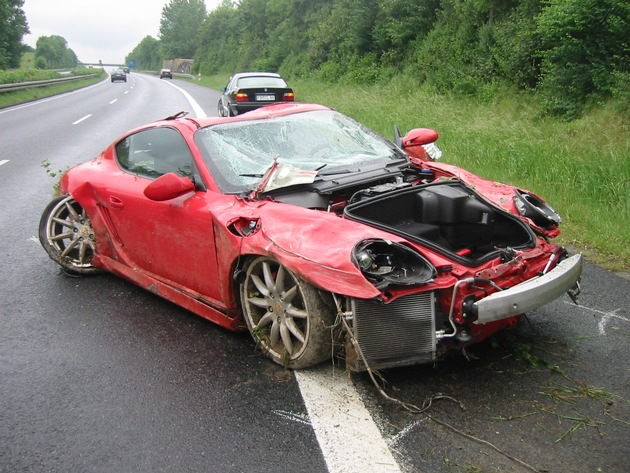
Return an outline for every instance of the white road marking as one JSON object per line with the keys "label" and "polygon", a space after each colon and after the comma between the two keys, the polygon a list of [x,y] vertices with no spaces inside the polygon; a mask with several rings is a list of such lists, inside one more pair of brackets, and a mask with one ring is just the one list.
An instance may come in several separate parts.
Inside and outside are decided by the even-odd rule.
{"label": "white road marking", "polygon": [[406,426],[397,434],[389,439],[387,443],[390,447],[394,446],[410,432],[416,427],[424,423],[426,418],[421,420],[417,420],[412,422]]}
{"label": "white road marking", "polygon": [[310,370],[296,371],[295,375],[314,430],[330,473],[400,473],[400,468],[389,449],[374,421],[359,396],[347,374],[343,372],[334,372],[330,366],[325,366]]}
{"label": "white road marking", "polygon": [[113,104],[119,100],[117,99],[115,99],[111,101],[110,100],[109,104]]}
{"label": "white road marking", "polygon": [[9,160],[0,160],[0,166],[5,164],[9,162]]}
{"label": "white road marking", "polygon": [[[606,312],[596,309],[592,308],[582,305],[577,306],[595,314],[601,315],[601,318],[598,323],[598,330],[600,335],[606,335],[606,327],[608,323],[611,319],[616,319],[621,320],[626,322],[630,322],[630,319],[617,314],[621,309],[616,309],[613,311]],[[575,306],[572,302],[564,301],[564,303],[570,305]]]}
{"label": "white road marking", "polygon": [[273,413],[288,420],[306,425],[312,425],[308,417],[304,415],[288,411],[280,410],[272,410]]}
{"label": "white road marking", "polygon": [[197,118],[205,118],[207,115],[201,107],[188,92],[175,85],[170,82],[165,82],[180,91],[188,101],[192,108]]}
{"label": "white road marking", "polygon": [[92,115],[93,114],[89,114],[72,123],[74,125],[78,124],[91,117]]}

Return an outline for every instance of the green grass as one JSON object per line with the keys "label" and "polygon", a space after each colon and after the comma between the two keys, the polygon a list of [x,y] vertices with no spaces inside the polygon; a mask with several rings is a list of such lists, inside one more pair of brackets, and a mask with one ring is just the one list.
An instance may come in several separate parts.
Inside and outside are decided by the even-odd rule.
{"label": "green grass", "polygon": [[212,89],[219,90],[223,87],[225,87],[229,79],[230,75],[228,74],[221,74],[223,75],[205,76],[200,76],[199,80],[191,81],[198,84]]}

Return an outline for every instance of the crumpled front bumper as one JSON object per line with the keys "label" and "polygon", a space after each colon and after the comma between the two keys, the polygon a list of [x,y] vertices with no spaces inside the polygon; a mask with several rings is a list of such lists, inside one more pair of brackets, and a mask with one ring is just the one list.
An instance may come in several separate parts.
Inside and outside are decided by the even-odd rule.
{"label": "crumpled front bumper", "polygon": [[560,261],[554,269],[543,275],[531,279],[506,290],[494,293],[472,304],[472,312],[477,315],[476,324],[482,324],[510,317],[527,312],[542,306],[559,297],[571,289],[579,282],[583,265],[583,259],[581,253]]}

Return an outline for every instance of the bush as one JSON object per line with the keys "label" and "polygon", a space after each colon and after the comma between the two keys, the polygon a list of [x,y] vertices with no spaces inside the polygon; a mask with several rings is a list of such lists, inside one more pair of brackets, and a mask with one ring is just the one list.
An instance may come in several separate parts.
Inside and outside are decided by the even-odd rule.
{"label": "bush", "polygon": [[551,113],[569,119],[575,119],[590,102],[608,98],[612,95],[613,90],[622,90],[624,86],[618,83],[619,79],[627,81],[628,56],[629,46],[627,32],[627,25],[630,18],[630,4],[620,0],[550,0],[549,4],[543,9],[538,17],[537,31],[542,41],[542,48],[540,52],[542,76],[539,87],[546,110]]}
{"label": "bush", "polygon": [[33,81],[54,79],[61,76],[55,71],[32,69],[19,69],[12,71],[4,71],[0,70],[0,84],[6,84],[17,83]]}

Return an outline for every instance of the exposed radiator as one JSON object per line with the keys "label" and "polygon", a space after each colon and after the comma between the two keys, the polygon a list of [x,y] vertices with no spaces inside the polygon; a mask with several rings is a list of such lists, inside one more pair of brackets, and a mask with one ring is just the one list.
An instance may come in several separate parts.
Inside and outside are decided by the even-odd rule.
{"label": "exposed radiator", "polygon": [[[351,306],[353,317],[353,330],[359,345],[370,367],[374,369],[409,365],[430,362],[435,359],[436,344],[435,325],[435,297],[433,291],[402,297],[388,304],[379,303],[371,300],[351,299]],[[366,366],[360,356],[348,345],[346,351],[348,368],[357,371],[365,370]]]}

